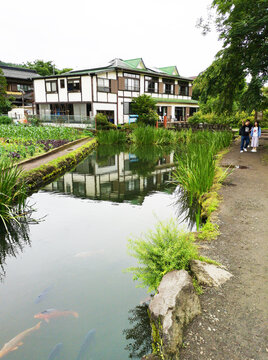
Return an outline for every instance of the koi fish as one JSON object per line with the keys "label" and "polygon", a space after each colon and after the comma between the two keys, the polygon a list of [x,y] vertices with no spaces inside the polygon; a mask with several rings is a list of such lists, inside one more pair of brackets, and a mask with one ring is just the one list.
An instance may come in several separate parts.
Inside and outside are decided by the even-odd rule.
{"label": "koi fish", "polygon": [[55,345],[53,349],[51,351],[49,355],[48,360],[54,360],[59,354],[63,345],[64,344],[60,343],[56,345]]}
{"label": "koi fish", "polygon": [[83,355],[86,353],[91,342],[93,341],[96,331],[95,329],[91,329],[87,334],[85,337],[80,349],[77,359],[78,360],[82,360]]}
{"label": "koi fish", "polygon": [[33,316],[35,317],[33,318],[41,319],[45,320],[48,324],[50,318],[56,318],[58,317],[71,315],[77,318],[79,317],[79,314],[76,312],[67,310],[63,311],[61,311],[54,309],[48,309],[41,312],[37,314]]}
{"label": "koi fish", "polygon": [[34,304],[37,304],[41,302],[47,295],[53,286],[49,286],[51,287],[46,288],[42,293],[38,295],[34,302],[36,303]]}
{"label": "koi fish", "polygon": [[41,320],[37,325],[22,332],[16,336],[3,346],[3,347],[0,351],[0,358],[4,357],[6,355],[10,352],[17,350],[19,346],[23,345],[23,344],[22,340],[28,335],[32,332],[39,329],[40,328]]}

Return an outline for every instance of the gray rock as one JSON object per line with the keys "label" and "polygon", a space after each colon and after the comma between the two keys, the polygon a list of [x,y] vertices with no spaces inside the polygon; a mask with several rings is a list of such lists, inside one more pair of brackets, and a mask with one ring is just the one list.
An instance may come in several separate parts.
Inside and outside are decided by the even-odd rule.
{"label": "gray rock", "polygon": [[179,271],[175,270],[165,275],[162,280],[158,288],[158,292],[151,301],[149,308],[151,319],[153,340],[156,347],[160,348],[163,354],[165,359],[172,360],[179,359],[179,347],[182,343],[183,329],[195,316],[201,313],[201,308],[199,299],[194,289],[190,275],[184,270]]}
{"label": "gray rock", "polygon": [[197,260],[192,260],[190,264],[191,270],[196,277],[199,283],[208,286],[213,286],[217,287],[221,285],[231,278],[233,275],[227,271],[218,266]]}
{"label": "gray rock", "polygon": [[147,355],[143,357],[142,356],[142,360],[161,360],[161,358],[159,356],[152,354],[148,355]]}

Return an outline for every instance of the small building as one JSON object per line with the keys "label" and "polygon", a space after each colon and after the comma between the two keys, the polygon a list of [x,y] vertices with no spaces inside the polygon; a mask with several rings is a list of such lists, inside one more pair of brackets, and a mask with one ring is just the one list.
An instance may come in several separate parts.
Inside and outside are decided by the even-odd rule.
{"label": "small building", "polygon": [[34,102],[33,79],[39,77],[36,71],[24,68],[5,65],[0,65],[7,82],[7,92],[6,90],[7,95],[11,96],[15,99],[11,103],[17,107],[22,106],[32,106]]}
{"label": "small building", "polygon": [[192,79],[184,77],[180,75],[176,66],[171,66],[159,68],[151,67],[146,67],[141,58],[126,60],[114,59],[106,66],[70,72],[55,76],[40,77],[34,80],[34,85],[36,108],[41,117],[46,117],[57,115],[62,115],[90,117],[94,116],[98,113],[103,113],[107,116],[109,120],[117,125],[130,122],[134,114],[131,112],[131,105],[132,99],[142,94],[147,94],[155,98],[157,105],[157,109],[160,119],[167,115],[168,121],[186,121],[198,108],[198,102],[192,99]]}

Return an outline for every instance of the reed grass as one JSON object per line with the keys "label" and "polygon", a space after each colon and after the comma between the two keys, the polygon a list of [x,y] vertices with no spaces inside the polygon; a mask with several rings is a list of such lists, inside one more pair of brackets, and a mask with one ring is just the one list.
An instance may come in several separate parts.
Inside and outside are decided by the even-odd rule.
{"label": "reed grass", "polygon": [[13,163],[11,159],[5,157],[1,157],[0,160],[0,219],[6,227],[6,223],[10,220],[13,219],[13,220],[20,216],[25,205],[26,197],[26,188],[24,183],[20,183],[20,186],[17,185],[17,181],[22,171]]}
{"label": "reed grass", "polygon": [[115,130],[99,130],[97,133],[97,137],[99,144],[108,144],[106,145],[113,144],[119,144],[126,143],[127,141],[127,136],[126,132]]}

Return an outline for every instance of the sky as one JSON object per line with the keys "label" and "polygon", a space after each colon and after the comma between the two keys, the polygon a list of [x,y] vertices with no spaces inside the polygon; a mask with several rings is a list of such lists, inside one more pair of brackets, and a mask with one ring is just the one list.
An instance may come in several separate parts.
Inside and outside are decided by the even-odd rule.
{"label": "sky", "polygon": [[58,68],[70,67],[74,69],[86,69],[105,65],[114,58],[129,59],[142,57],[147,66],[162,67],[176,65],[181,76],[196,76],[210,65],[215,55],[221,48],[221,43],[215,30],[205,36],[201,35],[201,30],[195,27],[199,16],[206,17],[209,6],[213,0],[134,0],[49,0],[44,1],[36,0],[13,0],[1,2],[1,14],[0,29],[1,33],[0,50],[0,60],[15,63],[22,63],[39,59],[46,61],[52,60]]}

